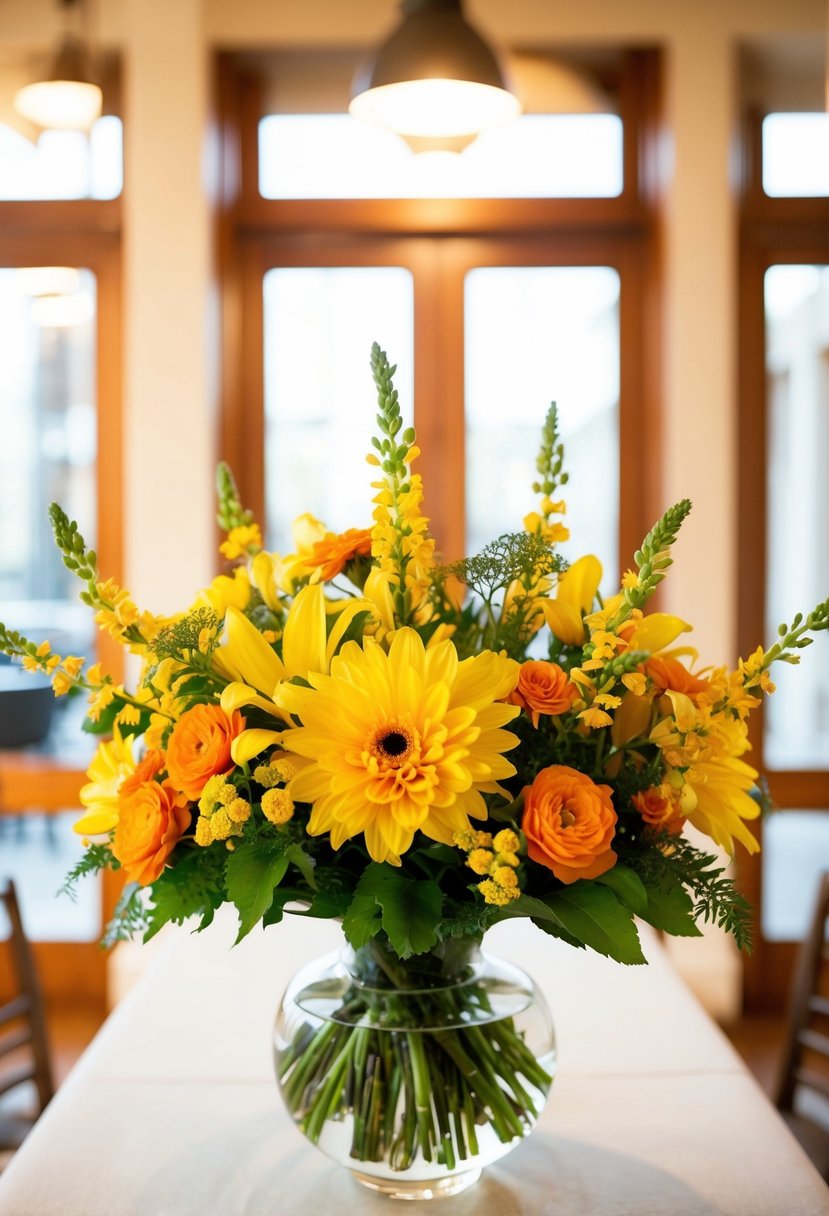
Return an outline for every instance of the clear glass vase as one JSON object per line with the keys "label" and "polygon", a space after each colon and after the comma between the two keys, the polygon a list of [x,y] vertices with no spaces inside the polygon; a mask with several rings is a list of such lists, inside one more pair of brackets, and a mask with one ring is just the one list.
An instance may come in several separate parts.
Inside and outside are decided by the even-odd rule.
{"label": "clear glass vase", "polygon": [[284,1102],[299,1129],[326,1154],[350,1169],[361,1183],[392,1198],[432,1199],[461,1191],[477,1180],[483,1168],[512,1149],[531,1131],[547,1099],[555,1068],[555,1040],[549,1009],[532,980],[517,967],[482,954],[478,939],[446,940],[436,949],[401,962],[387,943],[375,939],[361,949],[328,956],[302,969],[289,985],[278,1012],[274,1035],[275,1067]]}

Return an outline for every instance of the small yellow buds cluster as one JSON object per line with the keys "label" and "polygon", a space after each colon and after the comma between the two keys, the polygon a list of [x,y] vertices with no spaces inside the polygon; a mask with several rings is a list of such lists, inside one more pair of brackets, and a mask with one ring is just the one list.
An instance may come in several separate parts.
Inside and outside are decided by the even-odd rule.
{"label": "small yellow buds cluster", "polygon": [[256,553],[262,548],[262,536],[259,526],[254,523],[234,527],[228,532],[226,540],[219,547],[220,553],[229,560],[234,560],[248,553]]}
{"label": "small yellow buds cluster", "polygon": [[277,827],[287,823],[294,815],[294,802],[285,789],[270,788],[266,790],[261,799],[262,812],[268,820]]}
{"label": "small yellow buds cluster", "polygon": [[490,833],[468,829],[455,834],[454,843],[468,854],[466,864],[478,875],[485,878],[477,887],[487,904],[504,906],[521,895],[516,870],[520,863],[519,853],[520,843],[518,835],[511,829],[505,827],[493,837]]}
{"label": "small yellow buds cluster", "polygon": [[217,626],[213,626],[207,626],[201,629],[198,636],[198,650],[200,654],[205,655],[209,654],[218,634]]}
{"label": "small yellow buds cluster", "polygon": [[279,784],[289,782],[295,775],[300,770],[295,758],[286,753],[273,753],[267,764],[259,764],[254,771],[254,780],[264,788],[269,789]]}
{"label": "small yellow buds cluster", "polygon": [[200,813],[195,830],[195,842],[204,848],[215,841],[227,841],[229,837],[243,835],[243,824],[251,817],[251,807],[249,802],[238,795],[236,788],[232,783],[226,782],[222,775],[213,775],[207,782],[198,803]]}
{"label": "small yellow buds cluster", "polygon": [[52,651],[50,642],[46,640],[39,644],[34,652],[23,656],[21,662],[23,669],[28,672],[42,671],[51,676],[52,685],[55,696],[65,695],[77,682],[85,662],[83,658],[71,655],[64,658]]}

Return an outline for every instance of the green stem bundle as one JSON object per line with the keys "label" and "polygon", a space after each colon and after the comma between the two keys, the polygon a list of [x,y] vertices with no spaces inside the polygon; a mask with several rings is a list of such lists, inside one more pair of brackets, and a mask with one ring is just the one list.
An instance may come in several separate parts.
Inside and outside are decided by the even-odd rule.
{"label": "green stem bundle", "polygon": [[394,1171],[407,1171],[418,1159],[451,1170],[479,1155],[481,1129],[488,1126],[503,1145],[526,1135],[536,1121],[553,1079],[532,1054],[512,1017],[498,1017],[491,1008],[487,991],[476,981],[428,989],[405,989],[405,967],[383,966],[383,987],[367,987],[355,980],[328,1021],[304,1020],[279,1058],[278,1070],[284,1098],[294,1120],[311,1142],[318,1143],[329,1122],[351,1120],[351,1158],[357,1162],[384,1162]]}

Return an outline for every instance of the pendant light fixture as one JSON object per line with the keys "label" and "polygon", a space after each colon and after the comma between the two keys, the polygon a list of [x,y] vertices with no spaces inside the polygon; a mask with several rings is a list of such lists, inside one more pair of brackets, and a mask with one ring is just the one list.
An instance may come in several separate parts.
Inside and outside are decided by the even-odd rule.
{"label": "pendant light fixture", "polygon": [[403,19],[398,27],[356,75],[349,112],[396,131],[416,147],[418,141],[431,141],[432,146],[454,140],[468,143],[484,129],[515,117],[522,109],[516,96],[510,91],[494,52],[464,18],[460,0],[402,0]]}
{"label": "pendant light fixture", "polygon": [[93,79],[87,45],[80,32],[69,28],[77,13],[79,25],[83,17],[81,0],[57,0],[64,13],[64,29],[60,44],[46,72],[35,82],[20,89],[14,97],[14,108],[25,118],[41,127],[51,129],[87,130],[101,114],[102,100],[101,88]]}

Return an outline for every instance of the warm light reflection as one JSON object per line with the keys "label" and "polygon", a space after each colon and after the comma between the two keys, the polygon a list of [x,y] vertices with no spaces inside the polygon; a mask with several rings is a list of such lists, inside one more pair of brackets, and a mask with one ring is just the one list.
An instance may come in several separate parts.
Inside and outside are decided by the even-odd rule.
{"label": "warm light reflection", "polygon": [[513,119],[520,113],[520,104],[515,96],[503,89],[470,81],[442,79],[426,79],[389,84],[368,90],[354,98],[349,107],[350,113],[356,117],[374,122],[404,135],[430,137],[443,137],[472,134]]}

